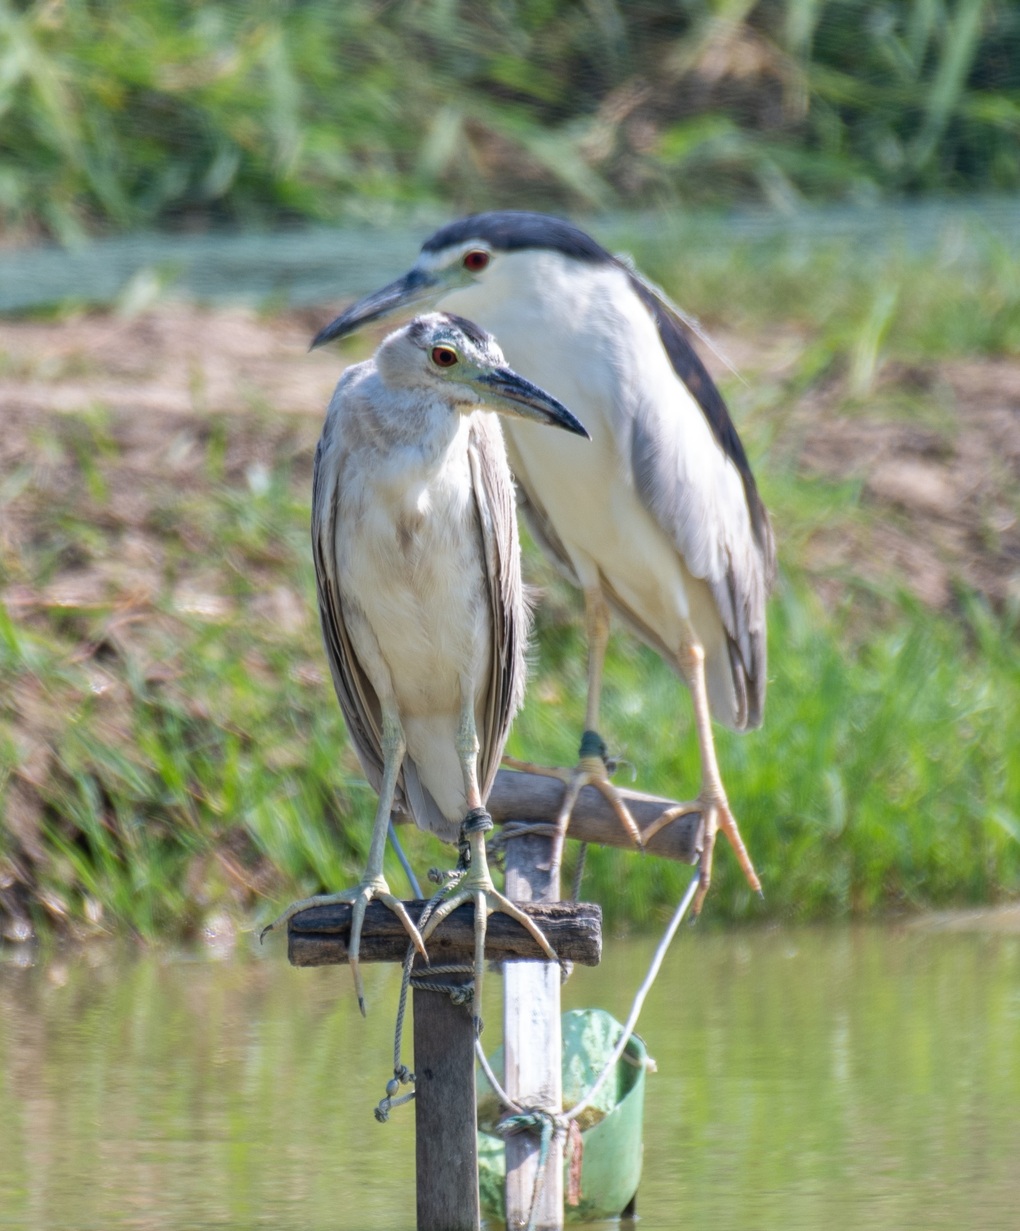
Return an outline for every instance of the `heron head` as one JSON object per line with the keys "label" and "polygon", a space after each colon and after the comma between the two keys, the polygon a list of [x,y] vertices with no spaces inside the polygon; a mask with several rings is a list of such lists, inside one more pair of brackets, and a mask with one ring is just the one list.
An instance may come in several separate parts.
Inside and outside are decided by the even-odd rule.
{"label": "heron head", "polygon": [[490,246],[480,239],[461,242],[436,252],[423,249],[416,264],[404,275],[353,304],[319,332],[313,340],[312,349],[355,332],[367,325],[421,305],[433,303],[452,290],[468,286],[485,278],[496,254]]}
{"label": "heron head", "polygon": [[559,427],[589,439],[588,431],[561,402],[509,368],[495,339],[472,322],[452,314],[437,312],[416,317],[410,324],[390,335],[380,347],[375,359],[384,380],[407,387],[432,390],[455,409],[468,414],[479,406],[503,414]]}
{"label": "heron head", "polygon": [[403,276],[358,301],[321,330],[312,342],[312,348],[351,334],[366,325],[422,304],[437,302],[450,292],[475,288],[483,292],[471,310],[486,302],[486,290],[490,298],[542,292],[542,264],[529,262],[527,254],[555,253],[583,267],[613,262],[611,256],[583,231],[565,220],[548,215],[524,211],[495,211],[468,216],[442,227],[425,242],[414,266]]}

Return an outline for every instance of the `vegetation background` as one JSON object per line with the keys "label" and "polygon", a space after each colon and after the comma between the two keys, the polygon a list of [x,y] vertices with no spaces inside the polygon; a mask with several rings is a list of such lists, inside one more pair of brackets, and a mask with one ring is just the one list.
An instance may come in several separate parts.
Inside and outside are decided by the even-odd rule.
{"label": "vegetation background", "polygon": [[243,225],[372,217],[401,205],[430,202],[449,212],[504,204],[509,199],[559,209],[765,201],[784,206],[803,197],[865,200],[892,194],[1017,190],[1020,181],[1020,8],[1007,0],[531,0],[472,3],[459,0],[254,0],[248,4],[180,0],[0,0],[0,216],[5,230],[72,237],[99,229],[228,222]]}
{"label": "vegetation background", "polygon": [[[768,889],[765,906],[749,900],[730,859],[720,855],[709,918],[832,917],[1014,899],[1020,871],[1020,650],[1020,269],[1011,199],[1020,185],[1020,6],[1000,0],[715,0],[537,0],[483,4],[433,0],[221,4],[163,0],[0,0],[0,267],[41,242],[81,246],[155,227],[177,238],[257,231],[269,252],[312,223],[428,231],[435,219],[495,205],[564,211],[622,244],[723,342],[746,381],[717,365],[777,523],[783,572],[770,615],[772,689],[763,732],[719,740],[724,777]],[[0,922],[7,937],[128,928],[143,938],[228,935],[293,894],[344,884],[362,859],[371,806],[322,668],[306,539],[311,454],[337,358],[300,355],[323,312],[300,314],[267,296],[249,313],[177,305],[154,294],[160,281],[132,280],[106,311],[83,312],[84,287],[0,325],[0,860]],[[608,668],[605,732],[635,764],[639,786],[675,796],[695,793],[697,767],[685,698],[656,657],[619,635]],[[530,700],[512,750],[544,761],[571,761],[582,717],[584,662],[576,597],[528,550],[529,571],[543,589]],[[652,861],[597,851],[585,887],[619,924],[665,910],[687,872]],[[444,857],[412,834],[419,864]]]}

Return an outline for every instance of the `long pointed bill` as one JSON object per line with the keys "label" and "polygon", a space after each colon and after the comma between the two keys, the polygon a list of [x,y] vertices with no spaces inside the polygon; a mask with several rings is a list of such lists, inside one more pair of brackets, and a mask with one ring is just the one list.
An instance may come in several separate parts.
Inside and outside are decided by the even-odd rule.
{"label": "long pointed bill", "polygon": [[590,435],[586,428],[563,404],[540,388],[508,368],[499,368],[476,378],[475,383],[484,396],[485,404],[500,412],[541,423],[559,427],[588,439]]}
{"label": "long pointed bill", "polygon": [[372,322],[385,318],[403,308],[408,308],[431,298],[440,290],[434,277],[413,268],[404,276],[358,301],[321,330],[312,341],[311,349],[352,333]]}

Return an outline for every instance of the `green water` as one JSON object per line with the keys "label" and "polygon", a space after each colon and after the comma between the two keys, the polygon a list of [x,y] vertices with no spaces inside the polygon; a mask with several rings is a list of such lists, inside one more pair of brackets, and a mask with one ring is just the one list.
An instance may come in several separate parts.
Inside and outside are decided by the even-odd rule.
{"label": "green water", "polygon": [[[0,313],[18,313],[70,301],[81,304],[140,306],[159,289],[208,302],[241,301],[287,306],[329,303],[362,295],[405,272],[425,238],[453,215],[426,209],[400,220],[388,212],[380,225],[314,226],[274,232],[246,231],[197,234],[142,232],[84,241],[69,247],[52,244],[0,249]],[[835,241],[867,248],[926,252],[950,234],[956,248],[979,235],[987,241],[1009,244],[1020,226],[1020,204],[1014,195],[919,200],[892,204],[804,206],[793,212],[765,210],[659,210],[606,213],[583,223],[611,247],[653,243],[664,252],[703,247],[725,248],[735,242],[761,240],[799,250]]]}
{"label": "green water", "polygon": [[[1013,1229],[1020,1226],[1020,935],[1006,931],[868,928],[864,930],[736,932],[686,931],[674,946],[642,1018],[642,1032],[659,1067],[647,1084],[645,1169],[638,1203],[643,1231],[677,1228],[948,1228]],[[114,959],[102,950],[31,965],[14,952],[0,960],[0,1227],[6,1231],[147,1228],[410,1229],[414,1224],[413,1110],[402,1107],[382,1126],[371,1115],[389,1074],[396,972],[368,969],[369,1020],[359,1019],[345,971],[289,969],[277,949],[267,957]],[[654,942],[609,940],[602,968],[576,972],[565,989],[566,1006],[601,1005],[622,1016]],[[487,1018],[498,1017],[498,980],[493,978]]]}

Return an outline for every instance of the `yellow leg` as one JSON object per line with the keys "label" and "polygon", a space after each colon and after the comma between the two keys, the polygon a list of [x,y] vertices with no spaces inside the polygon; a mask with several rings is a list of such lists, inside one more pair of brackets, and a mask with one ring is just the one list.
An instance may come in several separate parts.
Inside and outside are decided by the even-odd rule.
{"label": "yellow leg", "polygon": [[699,644],[683,648],[678,656],[679,665],[691,692],[702,770],[702,785],[697,799],[667,810],[643,833],[646,841],[671,821],[694,812],[700,812],[704,822],[703,848],[699,866],[699,886],[692,905],[692,916],[697,917],[711,882],[713,852],[718,829],[725,833],[735,852],[739,863],[752,889],[761,895],[761,885],[730,809],[722,782],[715,751],[704,670],[704,651]]}
{"label": "yellow leg", "polygon": [[643,847],[642,836],[630,812],[619,793],[610,780],[606,762],[606,747],[597,730],[598,725],[604,660],[610,627],[610,612],[599,587],[585,589],[586,626],[589,650],[585,730],[582,738],[577,766],[569,769],[546,767],[508,757],[503,757],[503,763],[517,770],[556,778],[564,783],[566,788],[557,819],[559,834],[555,861],[557,865],[571,814],[581,789],[589,784],[599,791],[613,810],[622,827],[639,849]]}

